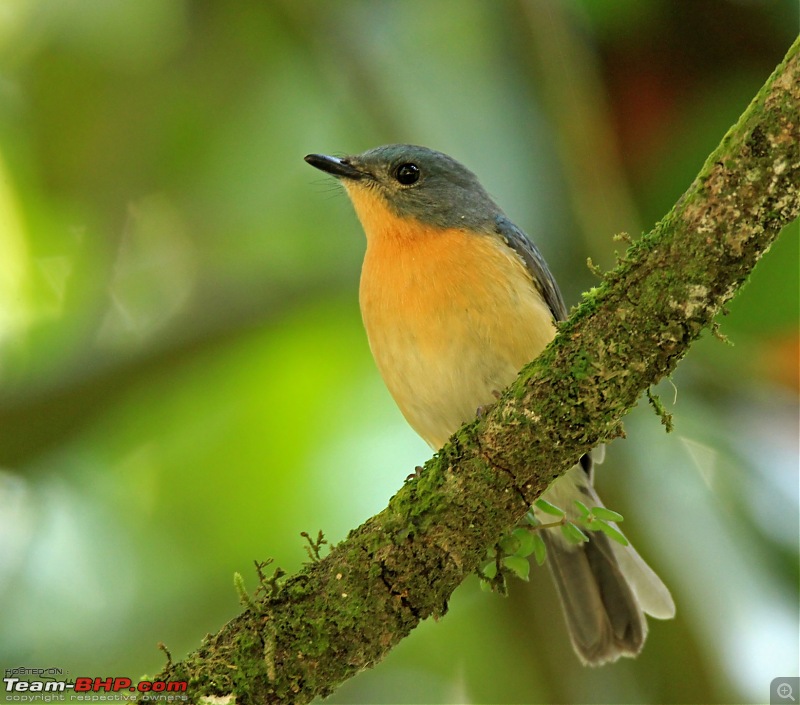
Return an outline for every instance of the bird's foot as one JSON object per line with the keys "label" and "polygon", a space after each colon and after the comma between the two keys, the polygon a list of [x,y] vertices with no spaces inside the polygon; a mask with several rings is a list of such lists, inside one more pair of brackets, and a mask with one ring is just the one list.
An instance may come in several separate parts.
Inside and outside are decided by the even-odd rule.
{"label": "bird's foot", "polygon": [[[489,403],[491,404],[482,405],[477,408],[476,412],[476,416],[479,420],[483,418],[487,410],[491,407],[493,403]],[[495,398],[495,399],[499,400],[501,396],[501,392],[493,389],[492,394]]]}
{"label": "bird's foot", "polygon": [[423,470],[422,466],[417,465],[414,472],[408,475],[405,479],[406,483],[407,482],[413,479],[416,479],[420,477]]}

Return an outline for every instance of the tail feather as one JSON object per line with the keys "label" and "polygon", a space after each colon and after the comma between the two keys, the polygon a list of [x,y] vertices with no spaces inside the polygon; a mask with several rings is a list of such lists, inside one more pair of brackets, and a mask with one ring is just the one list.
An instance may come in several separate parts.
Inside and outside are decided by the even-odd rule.
{"label": "tail feather", "polygon": [[544,537],[548,550],[548,562],[562,605],[574,649],[583,662],[589,665],[599,665],[617,660],[621,656],[633,657],[641,652],[647,633],[647,622],[636,596],[617,562],[609,541],[605,535],[593,532],[588,543],[578,547],[565,544],[559,536],[546,531]]}
{"label": "tail feather", "polygon": [[633,590],[640,605],[645,613],[657,619],[670,619],[674,617],[676,612],[675,604],[669,591],[666,586],[632,546],[623,546],[615,542],[610,542],[619,567]]}
{"label": "tail feather", "polygon": [[[661,619],[674,617],[675,607],[668,589],[631,546],[622,546],[598,531],[589,533],[589,541],[579,545],[570,544],[558,531],[547,530],[541,533],[548,549],[548,563],[563,609],[574,649],[583,663],[594,666],[615,661],[621,656],[634,657],[640,653],[648,632],[645,614]],[[544,497],[564,510],[572,521],[577,519],[574,500],[578,499],[588,506],[603,506],[591,483],[592,461],[588,459],[572,468],[548,489]]]}

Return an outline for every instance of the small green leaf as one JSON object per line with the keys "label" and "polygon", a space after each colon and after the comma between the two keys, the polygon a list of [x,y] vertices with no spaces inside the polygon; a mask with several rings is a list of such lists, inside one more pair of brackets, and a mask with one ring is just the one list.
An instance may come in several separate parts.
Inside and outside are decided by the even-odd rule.
{"label": "small green leaf", "polygon": [[519,541],[514,532],[514,533],[504,536],[499,543],[501,551],[505,555],[512,555],[516,553],[519,548]]}
{"label": "small green leaf", "polygon": [[621,522],[625,519],[621,514],[602,506],[597,506],[592,508],[591,512],[593,516],[599,519],[607,521]]}
{"label": "small green leaf", "polygon": [[614,527],[605,522],[603,519],[597,519],[594,523],[596,528],[604,533],[611,539],[624,546],[628,546],[629,542],[623,534]]}
{"label": "small green leaf", "polygon": [[562,532],[562,533],[569,542],[575,544],[580,544],[589,541],[589,537],[574,524],[569,521],[560,527]]}
{"label": "small green leaf", "polygon": [[487,580],[483,579],[480,579],[480,587],[482,591],[487,592],[493,592],[491,583]]}
{"label": "small green leaf", "polygon": [[561,517],[565,516],[565,512],[561,509],[552,504],[545,500],[540,498],[535,502],[535,506],[541,511],[547,514],[549,514],[557,517]]}
{"label": "small green leaf", "polygon": [[511,571],[519,578],[525,581],[529,580],[530,564],[527,559],[516,556],[508,556],[502,560],[504,567]]}
{"label": "small green leaf", "polygon": [[534,550],[534,534],[530,531],[522,527],[519,527],[514,530],[512,534],[518,543],[518,546],[513,555],[525,558],[529,556]]}
{"label": "small green leaf", "polygon": [[581,518],[585,518],[590,515],[590,511],[588,507],[584,503],[579,500],[575,500],[574,502],[578,509],[581,515]]}
{"label": "small green leaf", "polygon": [[483,567],[482,572],[484,578],[490,580],[494,578],[497,574],[497,565],[493,562]]}
{"label": "small green leaf", "polygon": [[543,539],[539,533],[535,533],[532,537],[534,541],[533,550],[535,560],[539,566],[543,565],[546,559],[547,555],[546,545]]}

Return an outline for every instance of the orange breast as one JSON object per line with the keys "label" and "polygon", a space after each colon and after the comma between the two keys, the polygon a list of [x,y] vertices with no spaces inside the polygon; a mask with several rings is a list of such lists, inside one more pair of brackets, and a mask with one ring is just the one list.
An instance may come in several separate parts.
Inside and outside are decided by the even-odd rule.
{"label": "orange breast", "polygon": [[361,202],[355,197],[354,204],[367,234],[367,249],[362,269],[360,299],[363,319],[375,361],[392,395],[409,423],[431,445],[438,449],[461,424],[473,418],[478,407],[494,400],[493,391],[500,391],[512,381],[521,367],[539,354],[555,333],[552,315],[536,288],[524,263],[499,237],[472,234],[456,229],[440,230],[410,219],[398,219],[373,198]]}

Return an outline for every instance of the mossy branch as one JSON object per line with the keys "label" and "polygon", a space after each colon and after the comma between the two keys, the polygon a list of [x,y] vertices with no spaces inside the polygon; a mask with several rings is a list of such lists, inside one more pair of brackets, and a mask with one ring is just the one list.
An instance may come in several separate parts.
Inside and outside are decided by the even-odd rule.
{"label": "mossy branch", "polygon": [[191,702],[203,702],[203,695],[215,696],[214,702],[259,703],[306,703],[380,660],[423,619],[444,614],[452,591],[479,566],[487,548],[518,521],[548,484],[596,444],[621,434],[621,420],[643,392],[670,373],[702,331],[712,327],[715,314],[732,297],[781,230],[798,216],[800,173],[800,39],[726,136],[672,210],[652,231],[632,245],[619,265],[588,294],[541,357],[526,367],[498,403],[462,429],[391,500],[387,508],[356,529],[327,556],[251,598],[250,606],[184,660],[168,663],[158,678],[188,681]]}

